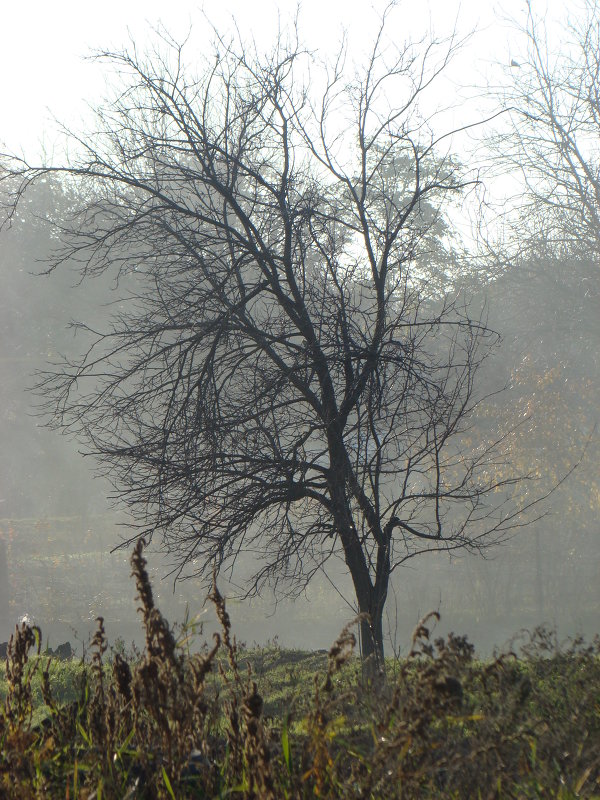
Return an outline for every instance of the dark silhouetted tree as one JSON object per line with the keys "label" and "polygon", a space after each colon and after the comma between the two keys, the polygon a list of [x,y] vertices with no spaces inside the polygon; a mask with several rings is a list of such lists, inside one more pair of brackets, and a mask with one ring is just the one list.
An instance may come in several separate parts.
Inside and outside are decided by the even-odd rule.
{"label": "dark silhouetted tree", "polygon": [[475,180],[444,152],[449,133],[437,137],[419,111],[420,99],[437,80],[458,44],[454,41],[400,46],[386,34],[386,18],[362,70],[346,69],[343,58],[319,70],[291,34],[265,56],[221,39],[196,75],[184,61],[185,49],[165,38],[163,53],[144,57],[134,50],[104,55],[123,77],[123,91],[98,113],[98,130],[70,143],[78,155],[67,165],[36,167],[14,159],[10,169],[23,188],[50,173],[63,174],[79,193],[80,205],[59,227],[60,245],[52,263],[78,261],[84,277],[112,271],[121,291],[111,329],[101,331],[85,356],[49,373],[40,387],[53,398],[53,424],[85,440],[140,523],[135,535],[159,534],[183,570],[211,578],[213,571],[233,567],[244,554],[253,566],[249,595],[267,584],[282,592],[299,592],[316,572],[341,559],[352,580],[362,621],[363,655],[383,655],[382,617],[392,572],[412,557],[432,550],[480,549],[506,535],[521,520],[500,491],[491,466],[495,455],[484,443],[462,449],[461,435],[477,402],[474,378],[495,337],[454,297],[440,292],[440,267],[451,229],[445,213]]}

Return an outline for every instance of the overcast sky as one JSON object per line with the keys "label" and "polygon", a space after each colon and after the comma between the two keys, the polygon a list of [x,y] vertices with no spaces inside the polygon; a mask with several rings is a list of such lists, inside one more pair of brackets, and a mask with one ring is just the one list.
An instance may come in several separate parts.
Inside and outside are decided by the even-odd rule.
{"label": "overcast sky", "polygon": [[[275,35],[279,9],[291,9],[293,4],[278,0],[206,0],[202,3],[192,0],[105,0],[98,4],[76,0],[24,0],[3,5],[0,39],[0,140],[10,149],[32,154],[43,144],[49,149],[53,147],[52,116],[75,127],[85,114],[86,103],[95,103],[104,91],[104,77],[101,66],[83,59],[93,50],[105,48],[117,48],[127,42],[130,36],[140,45],[147,41],[152,27],[161,22],[176,37],[183,37],[193,23],[197,42],[209,41],[209,31],[202,12],[222,30],[230,28],[234,19],[245,36],[251,31],[260,45],[266,47]],[[461,33],[477,27],[480,31],[460,65],[467,83],[474,81],[480,73],[493,68],[493,61],[506,65],[512,56],[510,30],[501,20],[507,17],[525,20],[526,0],[461,0],[430,0],[423,3],[403,2],[394,18],[399,40],[421,37],[431,26],[438,35],[448,34],[457,18]],[[380,0],[367,3],[362,0],[302,0],[301,31],[310,48],[334,52],[343,26],[347,29],[352,54],[359,53],[362,45],[369,41],[377,21],[377,14],[386,4]],[[549,0],[550,9],[555,11],[564,5],[557,0]],[[546,0],[534,0],[534,8],[546,7]],[[280,15],[284,23],[290,12],[281,10]]]}

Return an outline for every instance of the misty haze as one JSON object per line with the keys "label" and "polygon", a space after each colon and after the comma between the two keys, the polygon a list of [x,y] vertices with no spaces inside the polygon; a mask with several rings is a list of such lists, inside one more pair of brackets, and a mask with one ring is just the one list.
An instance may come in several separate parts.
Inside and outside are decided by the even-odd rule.
{"label": "misty haze", "polygon": [[[398,9],[391,11],[372,61],[351,24],[345,51],[338,60],[339,36],[310,56],[303,49],[303,13],[298,44],[292,27],[277,41],[244,48],[244,33],[225,28],[220,43],[202,26],[207,55],[146,29],[146,39],[105,53],[97,68],[113,88],[89,101],[100,114],[69,141],[41,154],[11,134],[0,163],[0,275],[0,642],[26,614],[53,646],[68,640],[80,654],[102,615],[109,640],[143,641],[129,562],[134,542],[144,534],[157,604],[173,623],[198,614],[208,635],[218,624],[206,600],[214,567],[239,640],[309,650],[327,649],[344,625],[361,611],[380,616],[386,654],[407,653],[415,624],[431,609],[442,614],[435,633],[464,632],[485,655],[523,629],[545,624],[562,636],[599,633],[600,590],[599,352],[600,226],[597,75],[584,58],[586,45],[597,60],[597,7],[590,1],[569,30],[517,12],[511,25],[496,17],[494,64],[475,35],[464,43],[436,28],[431,51],[420,40],[430,34],[415,22],[412,48],[397,42]],[[360,643],[377,651],[381,638],[366,625]]]}

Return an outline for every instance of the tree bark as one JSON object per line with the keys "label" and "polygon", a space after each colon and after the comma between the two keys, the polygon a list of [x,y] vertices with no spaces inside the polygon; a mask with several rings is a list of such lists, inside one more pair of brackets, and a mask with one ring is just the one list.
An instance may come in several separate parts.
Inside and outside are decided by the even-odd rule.
{"label": "tree bark", "polygon": [[389,579],[389,573],[380,577],[374,588],[369,582],[368,586],[361,585],[354,581],[355,589],[358,600],[360,613],[365,615],[361,620],[360,626],[361,642],[361,655],[366,668],[366,676],[373,677],[383,673],[385,668],[384,655],[383,626],[383,615]]}

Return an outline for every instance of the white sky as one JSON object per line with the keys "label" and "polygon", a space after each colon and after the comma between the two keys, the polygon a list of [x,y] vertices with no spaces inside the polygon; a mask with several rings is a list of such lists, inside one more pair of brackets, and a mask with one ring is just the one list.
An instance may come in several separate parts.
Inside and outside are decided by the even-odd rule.
{"label": "white sky", "polygon": [[[43,144],[51,152],[56,137],[52,130],[52,115],[76,128],[86,113],[86,104],[95,102],[103,95],[104,81],[101,66],[83,60],[94,49],[117,47],[127,43],[130,33],[139,45],[147,41],[151,26],[161,22],[177,37],[183,36],[192,22],[201,42],[204,38],[202,9],[221,31],[232,26],[232,17],[244,33],[252,31],[260,45],[268,46],[276,31],[278,8],[284,22],[296,5],[282,0],[171,0],[105,0],[95,3],[84,0],[23,0],[3,4],[0,37],[0,142],[9,150],[34,155]],[[493,60],[506,65],[512,56],[511,31],[501,18],[512,17],[524,22],[526,11],[526,0],[430,0],[419,3],[404,0],[394,17],[400,42],[408,36],[419,38],[432,26],[438,35],[449,33],[457,17],[461,33],[477,27],[481,30],[460,63],[467,84],[476,82],[479,73],[490,71]],[[359,53],[362,43],[368,44],[377,21],[374,9],[381,11],[386,3],[381,0],[303,0],[300,20],[302,32],[308,45],[326,52],[334,50],[344,26],[348,31],[351,53]],[[548,6],[555,12],[565,7],[559,0],[533,0],[534,9]]]}

